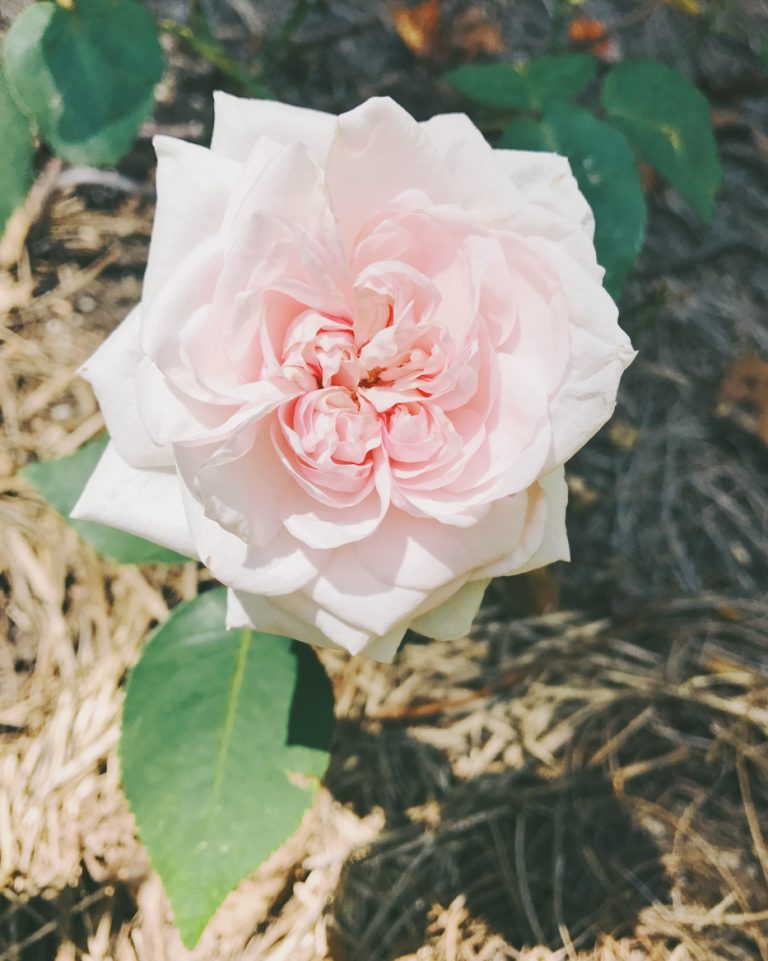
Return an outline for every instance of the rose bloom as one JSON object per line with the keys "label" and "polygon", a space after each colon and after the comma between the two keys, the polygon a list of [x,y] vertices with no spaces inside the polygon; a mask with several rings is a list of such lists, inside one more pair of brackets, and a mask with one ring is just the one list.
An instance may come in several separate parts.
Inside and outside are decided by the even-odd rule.
{"label": "rose bloom", "polygon": [[103,522],[200,559],[228,589],[228,622],[389,661],[408,627],[435,638],[455,638],[468,631],[490,577],[526,571],[569,556],[565,522],[566,492],[563,465],[604,423],[613,411],[619,377],[634,355],[594,255],[592,215],[563,157],[550,154],[492,149],[464,115],[443,115],[420,124],[390,99],[373,99],[339,117],[267,101],[243,100],[219,93],[211,149],[159,136],[156,215],[141,303],[82,368],[102,407],[111,439],[72,516]]}

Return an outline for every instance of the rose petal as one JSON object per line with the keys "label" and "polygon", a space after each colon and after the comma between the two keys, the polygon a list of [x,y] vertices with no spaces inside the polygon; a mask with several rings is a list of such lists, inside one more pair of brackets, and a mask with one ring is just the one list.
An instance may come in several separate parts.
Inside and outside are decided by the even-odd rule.
{"label": "rose petal", "polygon": [[368,635],[340,622],[323,616],[315,609],[310,610],[311,618],[322,620],[332,633],[336,641],[313,624],[280,606],[281,598],[266,598],[261,596],[228,590],[227,599],[227,628],[250,628],[285,636],[318,646],[346,650],[383,662],[391,661],[407,629],[405,625],[399,625],[383,636]]}
{"label": "rose petal", "polygon": [[137,369],[143,355],[140,340],[141,325],[140,308],[136,306],[78,371],[93,387],[112,440],[123,459],[135,467],[166,467],[174,464],[170,447],[157,444],[149,435],[139,414],[136,384]]}
{"label": "rose petal", "polygon": [[329,559],[321,552],[314,551],[299,543],[286,532],[281,532],[264,547],[251,546],[204,515],[204,508],[182,480],[181,488],[190,531],[201,560],[222,583],[237,590],[271,596],[289,593],[300,589],[318,575]]}
{"label": "rose petal", "polygon": [[333,642],[312,625],[276,605],[272,598],[229,589],[227,593],[226,629],[238,629],[247,628],[283,636],[321,647],[339,648]]}
{"label": "rose petal", "polygon": [[218,155],[203,147],[165,136],[158,136],[153,140],[158,159],[156,180],[157,200],[148,260],[144,281],[143,298],[150,301],[187,253],[201,242],[217,232],[221,224],[230,194],[240,173],[240,165]]}
{"label": "rose petal", "polygon": [[570,561],[571,556],[566,527],[566,510],[568,498],[568,490],[564,469],[560,467],[539,480],[539,485],[543,492],[546,505],[546,517],[543,538],[536,552],[523,564],[512,573],[518,574],[542,567],[558,561]]}
{"label": "rose petal", "polygon": [[582,227],[591,240],[594,233],[594,214],[579,188],[568,161],[564,156],[552,153],[519,150],[497,149],[493,152],[500,166],[513,182],[525,201],[547,209],[557,218],[565,218]]}
{"label": "rose petal", "polygon": [[425,636],[438,640],[454,640],[464,636],[470,631],[473,621],[479,609],[490,579],[472,580],[464,585],[449,599],[430,611],[418,617],[411,625],[412,630]]}
{"label": "rose petal", "polygon": [[636,355],[629,339],[617,323],[618,309],[608,293],[577,263],[552,242],[537,238],[530,240],[531,248],[540,252],[542,260],[547,259],[560,276],[562,288],[567,297],[570,317],[571,361],[563,383],[550,402],[553,454],[552,466],[564,463],[590,439],[610,417],[615,408],[619,379]]}
{"label": "rose petal", "polygon": [[304,144],[294,143],[283,145],[267,142],[267,150],[261,149],[262,141],[258,141],[253,164],[244,165],[242,174],[230,195],[222,226],[224,233],[233,234],[255,212],[283,218],[296,226],[306,226],[315,231],[321,228],[324,220],[329,228],[333,222],[320,168]]}
{"label": "rose petal", "polygon": [[245,161],[259,137],[266,136],[283,144],[302,143],[308,147],[317,161],[324,164],[333,136],[337,118],[330,114],[267,100],[238,98],[218,90],[214,95],[214,125],[210,149],[216,154],[239,161]]}
{"label": "rose petal", "polygon": [[396,509],[389,511],[376,532],[375,547],[364,542],[340,549],[350,554],[360,567],[365,569],[382,582],[423,591],[431,591],[509,555],[511,545],[517,544],[525,526],[528,502],[527,492],[503,498],[491,505],[490,509],[473,527],[463,529],[459,535],[455,529],[431,520],[416,518]]}
{"label": "rose petal", "polygon": [[70,515],[72,519],[94,521],[122,530],[193,558],[197,556],[189,531],[178,478],[173,470],[137,469],[129,465],[120,455],[115,444],[110,441]]}
{"label": "rose petal", "polygon": [[279,503],[279,515],[288,531],[309,547],[327,550],[365,539],[373,535],[380,524],[389,506],[390,498],[390,471],[384,464],[381,469],[374,472],[374,486],[369,495],[356,504],[342,507],[332,507],[318,501],[291,480],[284,484]]}
{"label": "rose petal", "polygon": [[346,249],[350,249],[361,229],[375,213],[403,192],[416,189],[422,190],[435,201],[450,199],[450,189],[446,183],[445,166],[439,153],[426,134],[409,114],[389,98],[373,98],[339,117],[326,168],[326,180],[331,200],[331,206],[337,218]]}
{"label": "rose petal", "polygon": [[456,113],[439,115],[421,123],[421,128],[440,152],[452,177],[457,202],[476,213],[481,217],[489,216],[496,221],[502,213],[509,213],[520,206],[521,198],[519,186],[514,178],[510,178],[505,165],[499,162],[493,149],[477,128],[465,114]]}
{"label": "rose petal", "polygon": [[333,551],[331,557],[319,577],[304,588],[304,592],[317,607],[357,628],[379,636],[384,635],[401,621],[411,619],[426,599],[423,591],[409,587],[399,587],[376,577],[368,570],[359,566],[351,553],[338,549]]}

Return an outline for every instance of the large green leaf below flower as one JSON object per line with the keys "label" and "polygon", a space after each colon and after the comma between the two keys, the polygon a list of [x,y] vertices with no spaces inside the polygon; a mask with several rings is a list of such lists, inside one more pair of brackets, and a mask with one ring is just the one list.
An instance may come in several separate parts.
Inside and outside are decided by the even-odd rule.
{"label": "large green leaf below flower", "polygon": [[123,716],[120,753],[123,785],[142,838],[169,897],[183,941],[191,947],[224,897],[294,831],[312,798],[312,786],[327,767],[334,704],[330,685],[311,648],[274,635],[224,630],[225,591],[216,588],[179,607],[149,641],[129,680]]}
{"label": "large green leaf below flower", "polygon": [[598,261],[606,270],[605,285],[615,298],[620,294],[628,272],[642,247],[645,234],[647,210],[637,167],[631,150],[623,134],[585,110],[574,106],[556,105],[546,112],[541,121],[525,118],[516,119],[504,131],[500,146],[508,148],[555,152],[567,156],[580,188],[592,208],[596,221],[595,242]]}
{"label": "large green leaf below flower", "polygon": [[21,474],[53,508],[61,514],[98,553],[112,560],[125,564],[185,563],[189,558],[143,539],[95,522],[69,519],[69,514],[75,505],[108,442],[106,434],[84,445],[73,454],[62,458],[31,463],[22,469]]}
{"label": "large green leaf below flower", "polygon": [[152,110],[154,87],[162,75],[165,62],[152,19],[146,9],[132,0],[79,0],[69,8],[46,0],[27,7],[16,19],[5,37],[4,52],[7,75],[16,101],[39,128],[41,136],[57,154],[74,163],[115,164],[132,144],[140,125]]}

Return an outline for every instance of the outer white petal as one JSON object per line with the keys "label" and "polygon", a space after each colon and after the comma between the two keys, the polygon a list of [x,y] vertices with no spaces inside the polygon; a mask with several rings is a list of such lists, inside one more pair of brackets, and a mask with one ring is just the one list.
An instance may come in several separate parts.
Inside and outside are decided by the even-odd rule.
{"label": "outer white petal", "polygon": [[560,467],[538,481],[543,491],[546,505],[546,519],[543,538],[538,549],[527,562],[511,573],[517,574],[543,567],[557,561],[570,561],[570,553],[566,525],[566,512],[568,497],[568,491],[564,468]]}
{"label": "outer white petal", "polygon": [[580,224],[591,239],[594,233],[594,217],[590,207],[580,190],[566,158],[553,153],[517,150],[497,149],[494,153],[500,165],[512,179],[525,201],[548,209],[559,217],[566,217],[575,224]]}
{"label": "outer white petal", "polygon": [[141,322],[140,307],[136,307],[85,363],[80,369],[80,373],[93,387],[112,440],[123,459],[135,467],[160,467],[173,465],[173,458],[170,448],[157,445],[149,436],[139,415],[136,381],[139,366],[144,355],[140,341]]}
{"label": "outer white petal", "polygon": [[216,154],[238,161],[245,161],[258,138],[262,136],[267,136],[283,144],[304,143],[320,163],[324,163],[332,140],[337,117],[326,113],[267,100],[238,98],[219,91],[214,94],[214,108],[215,116],[211,147]]}
{"label": "outer white petal", "polygon": [[201,560],[223,584],[239,591],[270,596],[287,594],[298,591],[317,576],[328,560],[324,552],[312,551],[283,531],[262,548],[248,545],[241,539],[206,516],[202,505],[180,478],[185,508],[193,541]]}
{"label": "outer white petal", "polygon": [[330,225],[332,221],[323,184],[321,168],[307,146],[299,142],[284,145],[271,141],[260,140],[244,168],[243,176],[230,197],[223,225],[224,231],[233,236],[255,214],[271,214],[297,226],[307,226],[316,234],[324,220]]}
{"label": "outer white petal", "polygon": [[416,618],[411,625],[411,629],[423,635],[439,640],[451,640],[459,638],[467,634],[478,611],[490,579],[472,580],[462,587],[450,598],[432,610]]}
{"label": "outer white petal", "polygon": [[291,613],[278,607],[272,598],[260,595],[231,590],[227,591],[226,627],[230,629],[237,628],[247,628],[288,637],[321,647],[339,648],[332,642],[315,627]]}
{"label": "outer white petal", "polygon": [[[342,549],[352,553],[361,569],[366,569],[381,581],[431,593],[460,579],[462,584],[471,575],[475,578],[483,577],[483,567],[507,558],[525,532],[529,512],[528,491],[499,499],[475,526],[461,531],[433,521],[414,517],[391,508],[375,535],[375,545],[354,544]],[[524,557],[528,558],[538,545],[538,541]]]}
{"label": "outer white petal", "polygon": [[[389,580],[381,580],[355,563],[355,556],[352,552],[337,549],[331,552],[332,557],[321,575],[304,589],[304,593],[310,598],[312,603],[332,615],[372,635],[384,635],[400,622],[410,620],[428,597],[427,593],[410,587],[396,586]],[[376,550],[375,538],[368,544],[368,550]]]}
{"label": "outer white petal", "polygon": [[222,221],[228,199],[241,171],[241,165],[216,154],[206,148],[169,137],[155,137],[154,144],[158,158],[157,177],[157,203],[144,286],[144,300],[149,301],[181,260],[199,243],[217,232]]}
{"label": "outer white petal", "polygon": [[190,557],[197,557],[187,523],[179,482],[174,470],[136,469],[124,461],[113,443],[109,443],[70,515],[74,519],[96,521],[144,538]]}
{"label": "outer white petal", "polygon": [[400,644],[408,625],[402,622],[383,636],[374,635],[356,628],[337,618],[296,594],[279,597],[268,597],[236,591],[228,591],[227,626],[231,628],[247,627],[288,637],[318,646],[345,650],[353,654],[360,653],[375,660],[389,662]]}
{"label": "outer white petal", "polygon": [[559,155],[543,152],[496,150],[495,154],[500,167],[514,179],[521,192],[522,202],[508,220],[508,226],[524,237],[540,236],[554,241],[598,281],[602,281],[604,270],[597,262],[594,244],[594,217],[572,174],[567,159]]}
{"label": "outer white petal", "polygon": [[473,577],[493,577],[515,575],[544,566],[559,560],[569,560],[570,556],[565,523],[565,515],[568,495],[563,468],[559,467],[535,484],[529,491],[528,508],[524,529],[515,543],[511,544],[507,554],[495,562],[478,568],[473,573]]}
{"label": "outer white petal", "polygon": [[514,210],[520,206],[521,198],[519,186],[506,170],[506,165],[499,162],[493,149],[465,114],[441,114],[419,124],[443,157],[453,179],[453,188],[462,205],[497,218],[500,213]]}
{"label": "outer white petal", "polygon": [[550,401],[553,453],[552,466],[565,463],[605,424],[614,411],[620,377],[636,355],[628,336],[618,325],[618,308],[609,295],[587,270],[554,243],[540,238],[530,238],[528,242],[533,250],[559,274],[563,290],[568,300],[570,319],[570,345],[571,361],[569,371],[562,385]]}
{"label": "outer white petal", "polygon": [[326,182],[331,202],[346,249],[350,249],[360,231],[376,212],[407,190],[421,190],[436,202],[449,201],[453,196],[450,178],[443,158],[421,126],[402,108],[389,98],[371,98],[363,104],[339,117],[326,168]]}

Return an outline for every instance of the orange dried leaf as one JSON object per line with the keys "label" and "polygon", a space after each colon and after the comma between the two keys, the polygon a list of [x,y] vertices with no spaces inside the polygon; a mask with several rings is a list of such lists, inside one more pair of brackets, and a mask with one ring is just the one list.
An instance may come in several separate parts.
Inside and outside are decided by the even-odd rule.
{"label": "orange dried leaf", "polygon": [[619,53],[617,44],[608,36],[605,24],[601,21],[590,17],[584,16],[571,21],[568,29],[570,42],[575,45],[583,47],[602,59],[612,61],[618,59]]}
{"label": "orange dried leaf", "polygon": [[393,17],[395,28],[402,41],[418,57],[428,57],[436,51],[439,41],[441,14],[439,0],[423,0],[423,2],[411,7],[398,6],[393,9]]}
{"label": "orange dried leaf", "polygon": [[472,57],[481,54],[497,54],[504,51],[504,43],[499,25],[490,21],[482,7],[478,6],[471,6],[456,19],[453,26],[451,39],[454,47],[463,50]]}
{"label": "orange dried leaf", "polygon": [[718,415],[729,420],[743,429],[757,436],[768,447],[768,361],[751,353],[740,358],[726,371],[720,386],[716,411]]}
{"label": "orange dried leaf", "polygon": [[581,17],[572,21],[569,26],[569,38],[572,43],[592,43],[606,38],[606,30],[605,25],[602,21],[587,17]]}

